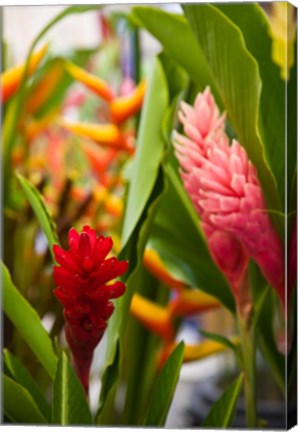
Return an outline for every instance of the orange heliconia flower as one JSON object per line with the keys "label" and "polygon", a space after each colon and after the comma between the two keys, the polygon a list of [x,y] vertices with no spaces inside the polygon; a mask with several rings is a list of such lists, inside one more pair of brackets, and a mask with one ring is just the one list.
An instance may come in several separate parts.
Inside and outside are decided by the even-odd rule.
{"label": "orange heliconia flower", "polygon": [[[5,103],[9,98],[13,96],[18,89],[20,85],[23,75],[25,71],[25,65],[24,63],[20,65],[12,68],[6,71],[1,74],[1,97],[2,103]],[[47,46],[44,46],[38,51],[32,54],[29,64],[28,71],[28,76],[32,75],[38,66],[40,62],[44,56],[47,50]]]}

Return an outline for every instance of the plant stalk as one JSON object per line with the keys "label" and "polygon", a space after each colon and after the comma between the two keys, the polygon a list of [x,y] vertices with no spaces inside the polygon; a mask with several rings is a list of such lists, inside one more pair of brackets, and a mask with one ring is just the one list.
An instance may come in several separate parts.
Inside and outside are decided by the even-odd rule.
{"label": "plant stalk", "polygon": [[239,286],[237,301],[237,315],[240,339],[240,359],[244,377],[244,386],[245,408],[247,427],[253,429],[257,428],[257,405],[256,382],[256,354],[255,331],[255,323],[253,319],[254,308],[253,307],[253,299],[252,299],[249,273],[246,272]]}
{"label": "plant stalk", "polygon": [[256,354],[255,335],[254,326],[250,326],[248,322],[238,313],[238,320],[240,335],[241,362],[244,375],[244,385],[245,407],[247,427],[253,429],[257,428],[257,405],[256,382]]}

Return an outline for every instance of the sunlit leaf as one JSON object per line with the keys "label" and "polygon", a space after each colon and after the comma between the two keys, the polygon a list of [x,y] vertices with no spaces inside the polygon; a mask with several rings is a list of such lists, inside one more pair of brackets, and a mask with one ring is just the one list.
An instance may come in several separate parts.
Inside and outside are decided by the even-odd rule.
{"label": "sunlit leaf", "polygon": [[57,370],[54,382],[53,399],[53,414],[52,423],[63,426],[70,425],[88,425],[92,424],[92,419],[83,388],[70,365],[66,355],[63,351],[58,363]]}
{"label": "sunlit leaf", "polygon": [[168,359],[162,369],[155,386],[152,396],[145,422],[145,426],[164,426],[168,412],[176,387],[179,378],[180,370],[182,365],[184,353],[184,343],[180,342]]}
{"label": "sunlit leaf", "polygon": [[51,420],[51,409],[48,403],[45,399],[42,393],[37,384],[26,369],[17,358],[7,350],[5,349],[3,353],[4,363],[4,370],[7,375],[23,387],[27,390],[34,400],[41,414],[44,416],[49,424]]}
{"label": "sunlit leaf", "polygon": [[209,413],[201,425],[208,428],[228,428],[232,426],[235,414],[237,403],[242,387],[243,379],[243,375],[240,375],[225,391],[222,396],[218,399],[212,407]]}
{"label": "sunlit leaf", "polygon": [[155,60],[151,75],[148,84],[148,88],[143,106],[140,124],[137,141],[137,150],[136,157],[133,168],[133,177],[130,182],[122,233],[122,247],[124,248],[130,237],[144,209],[154,185],[156,179],[158,174],[158,169],[164,148],[164,144],[161,137],[160,127],[168,102],[167,86],[163,71],[159,61]]}
{"label": "sunlit leaf", "polygon": [[157,8],[137,6],[133,8],[133,15],[137,18],[138,22],[144,26],[154,37],[158,39],[172,59],[185,69],[191,79],[200,85],[202,90],[207,85],[211,86],[215,93],[217,93],[216,86],[210,69],[205,59],[202,51],[196,40],[196,39],[190,28],[188,23],[183,16],[166,12]]}
{"label": "sunlit leaf", "polygon": [[17,176],[20,182],[24,192],[39,222],[41,228],[48,242],[49,249],[52,255],[54,262],[55,260],[54,254],[52,249],[54,244],[58,244],[58,239],[55,230],[55,226],[53,221],[44,203],[42,196],[32,183],[27,179],[19,174]]}
{"label": "sunlit leaf", "polygon": [[23,387],[10,378],[5,375],[2,375],[3,407],[4,414],[14,423],[25,424],[23,423],[38,424],[46,424],[47,422],[46,418],[42,414],[39,410],[34,400],[28,391]]}
{"label": "sunlit leaf", "polygon": [[3,290],[3,308],[5,313],[14,325],[16,329],[40,361],[51,378],[54,378],[57,364],[57,358],[54,352],[51,340],[48,334],[42,325],[39,317],[36,312],[27,301],[20,293],[14,285],[7,269],[3,263],[1,263]]}

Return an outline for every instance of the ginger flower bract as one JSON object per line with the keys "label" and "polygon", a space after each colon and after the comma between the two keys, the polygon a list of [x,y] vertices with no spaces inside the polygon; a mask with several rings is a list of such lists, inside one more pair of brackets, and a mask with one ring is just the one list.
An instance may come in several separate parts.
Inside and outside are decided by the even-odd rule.
{"label": "ginger flower bract", "polygon": [[237,297],[250,257],[256,262],[269,282],[277,291],[284,303],[284,277],[283,248],[266,210],[265,200],[255,167],[249,159],[246,150],[235,139],[230,146],[229,140],[224,130],[224,125],[225,116],[221,116],[209,88],[197,96],[193,107],[183,102],[178,116],[184,127],[185,136],[175,133],[174,138],[175,151],[181,167],[181,175],[186,189],[202,221],[202,226],[208,241],[209,248],[214,260],[227,278],[234,293]]}
{"label": "ginger flower bract", "polygon": [[86,392],[88,391],[89,372],[94,350],[101,339],[107,326],[107,321],[113,313],[114,306],[111,300],[122,296],[125,291],[125,285],[122,281],[110,282],[125,273],[128,267],[128,261],[118,261],[116,257],[106,258],[113,246],[112,237],[97,236],[95,230],[85,225],[80,234],[73,228],[68,232],[69,250],[65,250],[55,244],[53,248],[56,261],[61,266],[54,266],[54,279],[57,286],[54,293],[64,307],[65,327],[65,335],[71,351],[73,364]]}

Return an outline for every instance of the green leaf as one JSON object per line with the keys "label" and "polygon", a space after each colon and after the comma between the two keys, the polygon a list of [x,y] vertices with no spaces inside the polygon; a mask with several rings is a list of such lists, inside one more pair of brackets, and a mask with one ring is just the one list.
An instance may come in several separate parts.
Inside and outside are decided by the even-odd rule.
{"label": "green leaf", "polygon": [[164,426],[170,405],[173,398],[177,383],[179,378],[180,370],[182,365],[184,353],[184,343],[180,342],[168,359],[163,367],[155,385],[152,396],[151,404],[150,404],[145,422],[145,426]]}
{"label": "green leaf", "polygon": [[69,425],[88,425],[92,424],[92,419],[83,388],[72,368],[65,353],[63,351],[58,363],[56,376],[54,381],[53,400],[53,416],[52,423],[64,426]]}
{"label": "green leaf", "polygon": [[283,394],[285,390],[285,373],[286,361],[284,356],[279,351],[276,346],[276,342],[273,331],[273,319],[276,308],[277,299],[274,290],[270,289],[265,301],[263,303],[259,313],[262,318],[258,320],[256,327],[257,343],[266,362],[269,366]]}
{"label": "green leaf", "polygon": [[30,305],[24,297],[20,293],[14,285],[9,274],[8,270],[3,263],[1,263],[3,290],[3,308],[5,313],[14,325],[19,333],[40,361],[51,378],[54,378],[57,364],[57,359],[52,346],[52,342],[48,334],[42,325],[39,317],[35,310]]}
{"label": "green leaf", "polygon": [[17,177],[30,204],[39,222],[41,228],[46,237],[51,254],[54,262],[55,262],[55,259],[53,251],[53,245],[59,243],[56,233],[54,223],[43,201],[43,199],[40,193],[30,181],[21,175],[17,173]]}
{"label": "green leaf", "polygon": [[[121,424],[136,426],[143,424],[144,420],[144,416],[147,412],[148,404],[157,374],[156,359],[160,349],[160,336],[147,329],[134,317],[130,316],[125,336],[124,351],[123,356],[125,360],[123,363],[128,384],[126,394],[125,403],[121,419]],[[144,297],[158,304],[165,304],[169,297],[170,291],[164,286],[142,266],[138,274],[138,280],[136,284],[137,292]]]}
{"label": "green leaf", "polygon": [[235,309],[234,300],[232,292],[224,278],[214,263],[209,253],[200,225],[199,218],[194,209],[176,173],[171,166],[167,166],[167,179],[168,187],[159,207],[154,223],[149,242],[152,247],[157,250],[166,265],[174,276],[193,287],[196,287],[216,297],[229,309],[233,311]]}
{"label": "green leaf", "polygon": [[197,42],[195,37],[190,28],[188,23],[183,16],[169,13],[156,8],[148,7],[143,7],[137,6],[132,9],[134,15],[137,19],[154,37],[158,39],[172,59],[185,69],[191,79],[200,84],[202,89],[209,84],[217,95],[216,86],[212,74],[201,49]]}
{"label": "green leaf", "polygon": [[4,367],[7,372],[6,374],[15,381],[27,390],[34,400],[38,408],[43,415],[49,424],[51,420],[51,409],[48,403],[45,399],[42,393],[34,380],[26,369],[18,359],[5,348],[3,352],[4,362]]}
{"label": "green leaf", "polygon": [[[111,400],[115,395],[115,388],[119,377],[119,373],[123,365],[123,355],[125,339],[125,333],[127,325],[130,304],[133,294],[136,290],[140,281],[141,263],[144,250],[149,234],[152,223],[164,186],[162,170],[160,169],[156,183],[143,213],[126,247],[121,253],[120,258],[129,260],[129,270],[126,283],[127,287],[125,295],[115,301],[116,308],[109,322],[108,331],[108,340],[106,366],[103,376],[99,407],[96,416],[96,422],[102,424],[108,424],[108,420],[113,421],[110,417],[111,416],[110,407]],[[118,343],[119,345],[119,353],[118,350]]]}
{"label": "green leaf", "polygon": [[236,350],[236,346],[227,338],[222,335],[209,332],[208,331],[200,330],[200,334],[206,338],[220,343],[235,352]]}
{"label": "green leaf", "polygon": [[259,72],[258,64],[246,47],[241,31],[221,12],[215,6],[207,4],[191,5],[184,4],[183,8],[204,55],[216,81],[217,87],[232,124],[238,136],[240,142],[246,149],[250,158],[258,171],[258,175],[262,185],[268,208],[281,211],[281,203],[277,188],[277,184],[265,159],[264,146],[260,136],[259,123],[261,89],[262,85]]}
{"label": "green leaf", "polygon": [[237,401],[239,397],[241,391],[243,380],[243,375],[241,374],[226,390],[220,398],[216,402],[212,407],[209,413],[202,423],[202,426],[210,428],[226,428],[231,427],[234,419],[236,409]]}
{"label": "green leaf", "polygon": [[297,210],[297,42],[296,40],[294,54],[295,52],[295,63],[291,71],[290,80],[286,84],[287,105],[286,109],[287,117],[287,145],[286,149],[287,155],[287,175],[288,205],[287,212]]}
{"label": "green leaf", "polygon": [[167,85],[162,67],[159,61],[156,59],[149,79],[148,86],[143,107],[137,141],[137,150],[135,162],[133,168],[133,177],[130,183],[125,214],[124,218],[122,234],[122,247],[125,247],[131,235],[139,220],[154,186],[158,173],[161,158],[164,151],[164,145],[161,134],[160,127],[168,102],[168,96]]}
{"label": "green leaf", "polygon": [[43,424],[48,423],[46,419],[39,410],[34,400],[28,391],[23,387],[7,376],[3,374],[2,377],[3,405],[3,410],[5,415],[14,423],[20,423]]}
{"label": "green leaf", "polygon": [[285,122],[286,118],[285,113],[286,92],[285,83],[280,77],[280,68],[272,61],[272,41],[270,37],[270,25],[267,17],[264,11],[259,4],[253,3],[247,3],[245,4],[224,4],[215,6],[221,11],[239,27],[245,40],[246,47],[256,60],[258,64],[262,87],[260,102],[259,123],[259,129],[265,148],[266,159],[269,163],[276,180],[282,202],[284,201],[285,185]]}

